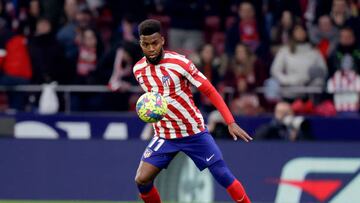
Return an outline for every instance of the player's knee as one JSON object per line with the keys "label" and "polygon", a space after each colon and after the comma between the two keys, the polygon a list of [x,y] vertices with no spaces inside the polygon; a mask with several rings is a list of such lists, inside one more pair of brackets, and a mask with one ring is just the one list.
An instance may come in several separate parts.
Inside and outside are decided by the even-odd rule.
{"label": "player's knee", "polygon": [[138,172],[135,177],[135,181],[137,185],[146,185],[150,183],[151,181],[151,179],[142,173]]}
{"label": "player's knee", "polygon": [[209,169],[214,178],[224,187],[227,188],[235,179],[235,177],[234,176],[226,165],[224,161],[221,160],[210,166]]}

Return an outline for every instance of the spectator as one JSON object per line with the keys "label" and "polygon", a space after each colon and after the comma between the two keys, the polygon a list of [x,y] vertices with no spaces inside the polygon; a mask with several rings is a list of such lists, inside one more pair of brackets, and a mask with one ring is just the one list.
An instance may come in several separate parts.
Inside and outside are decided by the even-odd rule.
{"label": "spectator", "polygon": [[96,81],[92,81],[94,80],[93,76],[92,76],[96,69],[96,65],[102,50],[100,50],[100,43],[97,38],[96,33],[93,29],[87,28],[81,33],[80,34],[79,45],[78,50],[79,48],[79,53],[78,57],[76,73],[77,73],[76,83],[88,84],[92,84]]}
{"label": "spectator", "polygon": [[343,59],[345,56],[349,56],[352,58],[354,65],[353,64],[353,68],[359,75],[360,73],[360,50],[357,46],[356,43],[356,39],[354,33],[352,29],[348,27],[347,27],[340,29],[339,36],[339,43],[336,49],[334,54],[331,56],[329,66],[330,64],[330,70],[329,68],[330,76],[332,76],[336,71],[341,69],[341,63]]}
{"label": "spectator", "polygon": [[101,75],[101,84],[108,84],[108,87],[113,91],[118,93],[109,95],[107,100],[107,104],[108,110],[127,111],[134,108],[136,100],[134,102],[134,94],[129,91],[131,87],[137,84],[132,72],[132,68],[136,62],[142,57],[140,47],[137,43],[124,41],[125,42],[120,43],[101,58],[98,65],[98,74],[96,75]]}
{"label": "spectator", "polygon": [[[193,61],[198,68],[208,79],[216,88],[221,78],[220,69],[221,67],[220,60],[216,55],[214,46],[210,44],[205,44],[200,50],[200,54],[193,57]],[[204,112],[208,113],[214,110],[214,108],[210,101],[206,97],[199,93],[198,93],[194,95],[195,99],[195,101],[199,103],[199,108]]]}
{"label": "spectator", "polygon": [[219,139],[227,139],[231,138],[231,136],[228,131],[228,127],[227,127],[226,123],[220,113],[216,110],[214,110],[208,115],[207,128],[214,138]]}
{"label": "spectator", "polygon": [[262,86],[264,81],[269,75],[268,70],[261,60],[255,55],[249,47],[243,44],[239,44],[236,46],[235,55],[231,60],[226,72],[224,80],[225,85],[232,87],[236,89],[236,94],[240,94],[243,92],[249,92],[253,91],[257,87]]}
{"label": "spectator", "polygon": [[275,53],[278,51],[278,47],[285,44],[288,44],[290,40],[291,36],[291,32],[295,23],[295,18],[290,11],[286,10],[284,11],[283,12],[281,18],[278,24],[272,30],[272,35],[271,39],[272,43],[273,53]]}
{"label": "spectator", "polygon": [[221,79],[220,70],[221,63],[220,58],[217,57],[214,46],[211,44],[206,44],[202,46],[198,55],[194,57],[193,61],[198,68],[209,80],[215,87],[220,80]]}
{"label": "spectator", "polygon": [[82,30],[87,29],[85,28],[93,27],[93,17],[91,12],[83,5],[79,6],[75,0],[66,0],[64,5],[67,18],[67,23],[58,31],[57,35],[57,39],[64,48],[65,50],[65,56],[70,67],[75,70],[79,52],[78,47],[76,40],[76,37],[81,35]]}
{"label": "spectator", "polygon": [[[108,84],[111,90],[116,91],[120,90],[125,91],[129,90],[130,86],[137,84],[132,74],[132,68],[135,64],[136,61],[140,60],[142,56],[140,50],[139,44],[132,42],[126,42],[126,41],[116,47],[113,49],[103,57],[99,64],[99,69],[101,69],[101,72],[106,72],[110,73],[104,78]],[[108,68],[111,67],[111,69]]]}
{"label": "spectator", "polygon": [[337,26],[339,28],[343,27],[348,19],[350,19],[351,15],[350,9],[348,3],[345,1],[347,0],[333,0],[332,7],[331,11],[330,16],[336,27]]}
{"label": "spectator", "polygon": [[39,20],[40,16],[40,4],[39,0],[31,0],[29,4],[29,12],[28,19],[29,29],[30,35],[34,35],[35,31],[36,33],[37,21]]}
{"label": "spectator", "polygon": [[29,46],[28,44],[33,70],[32,83],[39,84],[45,83],[49,83],[56,80],[58,84],[69,84],[72,78],[71,75],[71,71],[65,62],[64,50],[63,49],[58,42],[52,28],[52,26],[49,20],[45,18],[40,18],[37,22],[35,31],[34,36],[29,39]]}
{"label": "spectator", "polygon": [[[19,85],[24,85],[29,83],[32,76],[32,70],[30,58],[26,42],[26,38],[21,33],[14,34],[7,30],[5,22],[0,23],[0,85],[10,86]],[[16,110],[23,110],[26,102],[26,95],[21,93],[15,92],[8,92],[9,107]]]}
{"label": "spectator", "polygon": [[262,126],[257,130],[255,136],[254,135],[255,140],[281,140],[294,141],[308,139],[312,139],[312,135],[311,135],[309,122],[302,117],[298,116],[294,116],[294,114],[289,103],[285,102],[280,102],[276,104],[274,113],[274,117],[269,123]]}
{"label": "spectator", "polygon": [[4,0],[0,1],[0,16],[7,22],[6,26],[12,31],[14,31],[18,30],[19,26],[19,20],[17,15],[16,8],[13,1],[7,1]]}
{"label": "spectator", "polygon": [[[162,28],[161,32],[162,36],[164,36],[166,43],[168,40],[168,31],[170,24],[171,19],[170,18],[169,14],[167,13],[166,6],[166,0],[148,0],[144,2],[147,11],[146,11],[148,15],[147,17],[153,19],[159,20],[161,22]],[[167,47],[167,44],[165,44],[166,46],[164,47]]]}
{"label": "spectator", "polygon": [[238,10],[238,18],[234,24],[227,30],[225,46],[226,52],[229,56],[233,56],[235,49],[236,45],[240,42],[248,46],[251,50],[259,55],[263,54],[266,48],[267,42],[267,38],[265,32],[264,34],[264,29],[260,22],[256,21],[255,11],[252,4],[248,2],[244,2],[239,5]]}
{"label": "spectator", "polygon": [[310,41],[317,46],[324,58],[326,59],[332,54],[336,47],[338,40],[338,29],[334,26],[333,25],[331,20],[329,16],[327,15],[322,15],[318,20],[317,26],[314,26],[310,25],[309,32]]}
{"label": "spectator", "polygon": [[99,32],[101,39],[104,44],[104,51],[108,51],[111,49],[112,41],[111,42],[113,35],[114,31],[114,27],[113,16],[110,10],[111,9],[106,6],[105,6],[100,9],[99,10],[99,15],[96,19],[96,27]]}
{"label": "spectator", "polygon": [[90,10],[94,13],[94,12],[98,12],[96,11],[103,6],[104,6],[105,3],[104,0],[86,0],[87,5],[88,5]]}
{"label": "spectator", "polygon": [[[324,60],[321,56],[320,52],[312,47],[309,42],[305,27],[300,24],[294,26],[294,28],[291,34],[292,40],[290,44],[282,47],[276,55],[274,60],[271,66],[271,73],[272,77],[276,79],[282,87],[288,87],[307,86],[312,85],[321,86],[325,83],[325,79],[327,72],[327,67]],[[297,98],[302,96],[302,94],[298,94],[291,92],[282,94],[284,98],[291,101]]]}
{"label": "spectator", "polygon": [[57,39],[62,46],[64,47],[65,51],[65,55],[67,60],[72,62],[72,68],[74,68],[77,54],[77,46],[75,42],[76,33],[77,27],[77,23],[75,17],[78,10],[78,5],[76,0],[66,0],[64,5],[64,9],[66,17],[67,22],[66,23],[63,27],[61,27],[57,34]]}
{"label": "spectator", "polygon": [[268,77],[268,73],[266,68],[264,65],[256,56],[251,50],[250,48],[243,44],[238,44],[235,51],[235,55],[230,62],[229,66],[224,78],[224,82],[225,86],[231,87],[235,90],[233,103],[231,106],[233,114],[241,114],[254,115],[259,112],[260,105],[258,96],[256,95],[254,91],[256,87],[262,86],[264,80]]}
{"label": "spectator", "polygon": [[359,109],[360,102],[359,104],[360,82],[360,74],[356,73],[353,67],[354,65],[353,58],[349,55],[342,57],[340,69],[336,71],[332,78],[329,79],[327,83],[327,91],[334,94],[333,98],[338,115],[357,115],[360,108]]}
{"label": "spectator", "polygon": [[121,22],[119,27],[118,28],[118,32],[116,36],[118,38],[116,39],[117,43],[128,42],[136,42],[138,39],[137,28],[137,24],[134,17],[130,14],[128,14],[124,16]]}
{"label": "spectator", "polygon": [[168,35],[169,49],[181,52],[179,53],[189,54],[194,52],[198,50],[204,43],[202,30],[204,25],[205,5],[202,0],[184,0],[180,1],[167,1],[165,6],[166,11],[169,15],[171,20]]}
{"label": "spectator", "polygon": [[[96,33],[94,29],[86,28],[79,34],[78,39],[79,40],[78,47],[79,53],[77,61],[76,70],[76,74],[75,78],[74,83],[78,84],[87,85],[94,85],[99,83],[99,76],[96,71],[98,59],[101,58],[102,50],[102,46],[100,38]],[[95,95],[91,93],[79,93],[72,95],[72,110],[78,110],[82,111],[97,110],[101,109],[101,107],[104,97],[100,94]]]}

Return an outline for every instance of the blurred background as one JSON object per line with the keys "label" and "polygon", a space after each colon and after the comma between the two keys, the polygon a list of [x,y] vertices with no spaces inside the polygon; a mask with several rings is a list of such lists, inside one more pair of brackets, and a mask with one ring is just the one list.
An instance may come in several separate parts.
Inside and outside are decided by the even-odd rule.
{"label": "blurred background", "polygon": [[[350,202],[360,202],[360,196],[355,192],[360,190],[360,100],[360,0],[222,0],[131,0],[0,0],[0,202],[35,200],[87,200],[134,201],[138,200],[133,177],[146,142],[152,135],[151,127],[138,120],[134,109],[137,99],[142,93],[132,73],[132,67],[142,56],[138,41],[137,25],[144,19],[151,18],[161,21],[166,49],[176,51],[189,57],[220,92],[238,122],[255,140],[250,145],[231,141],[224,122],[209,100],[194,89],[194,99],[205,118],[209,129],[217,140],[230,167],[244,184],[254,202]],[[165,201],[198,202],[230,201],[223,189],[216,185],[208,173],[199,173],[191,161],[181,154],[156,182]]]}

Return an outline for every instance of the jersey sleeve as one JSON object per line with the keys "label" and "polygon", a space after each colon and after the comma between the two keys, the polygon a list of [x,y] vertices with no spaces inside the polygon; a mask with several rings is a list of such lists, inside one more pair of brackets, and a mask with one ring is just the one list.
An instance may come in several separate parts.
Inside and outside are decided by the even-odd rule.
{"label": "jersey sleeve", "polygon": [[206,95],[214,106],[215,106],[222,116],[227,124],[231,124],[231,123],[235,122],[234,118],[232,114],[227,106],[221,96],[212,84],[207,80],[206,79],[198,88],[198,89],[202,94]]}
{"label": "jersey sleeve", "polygon": [[194,86],[198,88],[203,82],[207,81],[207,79],[196,67],[191,61],[189,61],[184,68],[184,72],[183,74]]}

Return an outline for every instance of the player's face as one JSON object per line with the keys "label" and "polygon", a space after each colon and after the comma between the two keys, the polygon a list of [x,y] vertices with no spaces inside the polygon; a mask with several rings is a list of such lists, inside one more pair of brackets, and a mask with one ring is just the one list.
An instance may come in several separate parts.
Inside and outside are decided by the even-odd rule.
{"label": "player's face", "polygon": [[155,64],[156,64],[161,60],[163,52],[164,38],[159,34],[161,33],[155,33],[151,35],[141,35],[140,38],[140,45],[145,56],[150,63]]}

